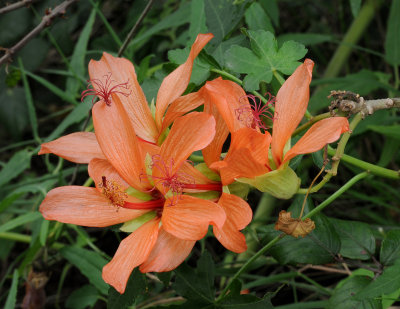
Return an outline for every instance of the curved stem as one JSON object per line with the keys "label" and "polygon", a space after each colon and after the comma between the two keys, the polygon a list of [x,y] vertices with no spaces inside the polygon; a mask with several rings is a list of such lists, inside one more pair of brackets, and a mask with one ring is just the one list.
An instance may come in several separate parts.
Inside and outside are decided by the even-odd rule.
{"label": "curved stem", "polygon": [[217,302],[221,300],[229,290],[233,282],[246,270],[247,270],[250,265],[263,254],[282,238],[286,235],[285,234],[281,234],[277,236],[274,239],[269,242],[261,249],[246,262],[234,275],[229,283],[221,293],[217,300]]}
{"label": "curved stem", "polygon": [[366,177],[370,174],[366,171],[359,174],[358,174],[352,178],[344,185],[327,199],[303,217],[302,220],[309,218],[318,213],[335,200],[357,182],[362,179],[366,178]]}

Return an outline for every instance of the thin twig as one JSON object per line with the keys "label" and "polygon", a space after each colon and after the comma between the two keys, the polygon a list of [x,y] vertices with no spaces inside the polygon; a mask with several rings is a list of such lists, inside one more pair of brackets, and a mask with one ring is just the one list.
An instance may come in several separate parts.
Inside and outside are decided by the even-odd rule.
{"label": "thin twig", "polygon": [[78,0],[66,0],[56,7],[50,11],[50,9],[46,11],[46,15],[42,19],[42,20],[36,27],[17,43],[13,47],[9,48],[3,48],[5,51],[5,55],[0,58],[0,66],[8,61],[10,61],[12,56],[23,47],[32,39],[40,33],[44,28],[48,27],[52,23],[53,19],[59,16],[63,16],[66,12],[67,7]]}
{"label": "thin twig", "polygon": [[27,7],[34,2],[38,0],[24,0],[11,4],[7,5],[4,7],[0,9],[0,14],[8,13],[9,12],[25,6]]}
{"label": "thin twig", "polygon": [[126,48],[128,44],[137,30],[139,26],[150,9],[153,3],[153,0],[149,0],[147,5],[137,21],[129,33],[119,51],[118,52],[118,57],[120,57]]}

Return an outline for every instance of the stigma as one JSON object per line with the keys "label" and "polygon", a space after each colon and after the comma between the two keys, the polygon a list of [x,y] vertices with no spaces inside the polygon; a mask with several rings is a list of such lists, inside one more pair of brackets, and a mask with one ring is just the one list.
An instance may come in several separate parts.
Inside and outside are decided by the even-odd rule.
{"label": "stigma", "polygon": [[268,130],[270,127],[266,126],[262,118],[263,117],[268,119],[274,122],[274,115],[271,109],[274,107],[275,101],[275,97],[268,93],[269,98],[265,104],[262,103],[261,98],[253,95],[247,95],[240,98],[240,101],[250,99],[249,104],[245,103],[235,110],[236,118],[247,127],[254,129],[259,128],[259,129]]}
{"label": "stigma", "polygon": [[111,94],[119,94],[127,97],[132,93],[129,90],[129,79],[127,82],[118,84],[113,80],[111,78],[111,72],[103,76],[103,81],[96,79],[92,79],[88,80],[88,84],[87,89],[82,92],[81,97],[81,102],[83,102],[84,98],[88,96],[93,96],[92,101],[93,105],[97,95],[99,99],[104,101],[107,106],[111,106]]}

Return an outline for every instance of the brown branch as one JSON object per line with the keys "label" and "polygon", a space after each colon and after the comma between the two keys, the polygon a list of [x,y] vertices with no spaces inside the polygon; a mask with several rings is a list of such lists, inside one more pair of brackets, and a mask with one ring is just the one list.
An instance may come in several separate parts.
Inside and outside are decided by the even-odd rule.
{"label": "brown branch", "polygon": [[67,7],[78,0],[66,0],[52,10],[50,9],[46,11],[46,15],[43,17],[41,22],[30,32],[22,39],[11,48],[3,48],[5,51],[5,55],[0,58],[0,66],[5,63],[13,61],[11,57],[29,42],[33,38],[39,34],[44,28],[48,27],[52,23],[53,19],[59,16],[63,16],[66,12]]}
{"label": "brown branch", "polygon": [[0,9],[0,14],[8,13],[9,12],[17,9],[24,6],[29,7],[29,5],[38,0],[24,0],[11,4],[7,5],[4,7]]}
{"label": "brown branch", "polygon": [[126,48],[128,44],[137,30],[139,26],[150,9],[153,3],[153,0],[149,0],[147,5],[143,11],[139,18],[129,33],[119,51],[118,52],[118,57],[120,57]]}
{"label": "brown branch", "polygon": [[358,94],[353,93],[349,91],[331,91],[330,97],[335,98],[331,103],[330,109],[331,113],[336,107],[340,111],[349,114],[349,115],[359,113],[364,117],[370,115],[379,110],[393,108],[400,108],[400,98],[389,98],[373,100],[366,100]]}

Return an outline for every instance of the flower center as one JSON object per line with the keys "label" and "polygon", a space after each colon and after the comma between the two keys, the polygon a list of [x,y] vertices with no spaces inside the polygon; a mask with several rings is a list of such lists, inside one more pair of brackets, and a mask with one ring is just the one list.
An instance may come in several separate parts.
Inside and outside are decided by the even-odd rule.
{"label": "flower center", "polygon": [[126,97],[130,95],[131,91],[128,92],[129,88],[129,79],[127,82],[118,84],[113,80],[111,78],[111,72],[103,76],[103,81],[96,79],[92,79],[88,80],[88,84],[87,89],[82,92],[81,97],[81,102],[83,102],[84,98],[88,96],[94,96],[92,99],[92,105],[96,97],[96,96],[105,102],[109,107],[111,104],[111,97],[112,93],[124,95]]}
{"label": "flower center", "polygon": [[271,109],[274,105],[276,99],[269,93],[267,93],[269,97],[265,105],[262,104],[261,98],[253,95],[247,95],[240,98],[240,102],[243,100],[250,99],[250,104],[242,104],[239,108],[235,109],[235,113],[238,120],[246,126],[250,128],[256,129],[257,127],[266,130],[270,128],[264,124],[262,117],[264,117],[274,122],[274,115]]}
{"label": "flower center", "polygon": [[123,207],[128,196],[124,191],[121,186],[121,185],[116,182],[117,181],[111,180],[112,181],[107,180],[105,176],[102,176],[102,180],[99,185],[99,186],[102,190],[102,194],[106,196],[114,206],[119,207]]}

